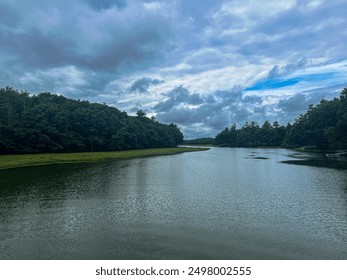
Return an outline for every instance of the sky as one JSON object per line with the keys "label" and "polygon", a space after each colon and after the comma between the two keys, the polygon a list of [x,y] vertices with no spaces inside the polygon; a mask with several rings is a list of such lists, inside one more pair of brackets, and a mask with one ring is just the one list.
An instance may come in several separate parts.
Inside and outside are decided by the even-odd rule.
{"label": "sky", "polygon": [[177,124],[187,139],[202,137],[213,137],[223,129],[235,123],[240,127],[246,122],[256,121],[261,125],[266,120],[283,124],[294,121],[299,114],[305,112],[309,104],[317,104],[322,99],[331,99],[338,96],[347,83],[347,16],[347,1],[341,0],[185,0],[166,0],[160,1],[142,0],[0,0],[0,87],[9,86],[32,93],[49,92],[60,94],[70,98],[105,103],[133,115],[141,108],[150,117],[154,115],[159,122]]}

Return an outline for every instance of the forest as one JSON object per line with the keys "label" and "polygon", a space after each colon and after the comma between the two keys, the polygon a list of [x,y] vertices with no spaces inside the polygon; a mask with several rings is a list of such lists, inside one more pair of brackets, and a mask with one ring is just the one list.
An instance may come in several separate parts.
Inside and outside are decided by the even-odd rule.
{"label": "forest", "polygon": [[290,124],[286,127],[280,125],[277,121],[272,124],[268,121],[265,121],[263,125],[260,127],[257,122],[253,121],[250,123],[246,122],[242,128],[238,129],[235,123],[230,128],[226,128],[222,131],[216,136],[214,141],[214,145],[220,146],[237,147],[246,147],[269,146],[281,146],[286,136],[287,130],[290,129]]}
{"label": "forest", "polygon": [[[156,121],[154,117],[148,118],[142,110],[138,111],[136,116],[130,116],[126,113],[105,104],[93,103],[86,101],[69,99],[63,96],[46,92],[31,96],[26,92],[20,92],[10,87],[0,88],[0,154],[42,153],[53,152],[117,151],[122,150],[150,148],[175,147],[183,142],[183,135],[175,124],[162,124]],[[276,121],[272,123],[265,121],[261,126],[256,122],[246,122],[240,129],[234,124],[226,128],[213,138],[205,138],[185,141],[186,144],[213,144],[217,146],[236,147],[278,146],[290,148],[303,147],[309,147],[313,149],[328,150],[347,149],[347,88],[345,88],[338,97],[329,101],[323,100],[318,104],[309,106],[307,112],[302,114],[291,124],[281,125]]]}
{"label": "forest", "polygon": [[183,135],[175,124],[161,124],[153,118],[148,118],[142,110],[138,111],[136,116],[130,116],[116,108],[102,104],[70,99],[60,95],[49,93],[41,93],[37,95],[30,96],[28,92],[20,92],[10,87],[0,88],[0,154],[44,153],[57,152],[111,151],[150,148],[175,147],[183,141]]}
{"label": "forest", "polygon": [[217,135],[214,140],[214,144],[218,146],[239,147],[274,146],[280,146],[289,148],[306,147],[313,149],[324,150],[330,150],[347,149],[347,87],[341,92],[339,97],[329,101],[322,99],[319,104],[309,106],[307,112],[297,117],[293,124],[281,125],[276,121],[272,124],[266,120],[263,125],[259,126],[256,122],[247,123],[242,127],[238,129],[234,123],[230,128],[226,128]]}

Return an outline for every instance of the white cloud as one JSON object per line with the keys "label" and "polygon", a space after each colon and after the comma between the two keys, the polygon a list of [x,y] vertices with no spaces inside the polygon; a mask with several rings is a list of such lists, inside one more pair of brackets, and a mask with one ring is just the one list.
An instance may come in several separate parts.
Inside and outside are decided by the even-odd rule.
{"label": "white cloud", "polygon": [[145,3],[143,4],[145,9],[148,10],[159,10],[163,8],[163,3],[159,2],[155,1],[157,2],[151,2]]}
{"label": "white cloud", "polygon": [[326,1],[327,0],[307,0],[309,1],[304,1],[304,2],[300,4],[300,10],[303,11],[310,11],[315,9],[323,5]]}
{"label": "white cloud", "polygon": [[295,0],[277,1],[279,0],[264,0],[260,3],[256,0],[242,1],[244,0],[237,0],[235,1],[229,1],[224,3],[219,11],[213,16],[217,17],[221,15],[231,15],[247,21],[259,20],[272,17],[284,11],[288,10],[293,7],[297,1]]}
{"label": "white cloud", "polygon": [[56,93],[63,93],[67,95],[73,96],[80,92],[79,91],[78,88],[83,87],[87,85],[87,77],[84,72],[80,70],[74,66],[66,66],[59,68],[53,68],[43,71],[44,70],[39,70],[35,72],[27,72],[19,78],[19,83],[24,86],[30,87],[30,89],[36,88],[35,92],[39,91],[45,91],[46,86],[49,86],[51,90]]}
{"label": "white cloud", "polygon": [[253,82],[263,77],[266,73],[267,67],[262,65],[244,65],[243,67],[239,67],[229,66],[224,68],[211,70],[203,72],[197,74],[189,75],[185,76],[181,81],[184,85],[189,85],[191,89],[205,94],[218,90],[232,89],[236,85],[240,85],[245,86],[249,85]]}
{"label": "white cloud", "polygon": [[166,67],[159,69],[159,71],[165,73],[169,72],[173,72],[175,73],[181,71],[189,70],[192,69],[192,66],[186,63],[180,63],[173,66],[167,67]]}
{"label": "white cloud", "polygon": [[[331,72],[335,72],[340,73],[347,76],[347,60],[343,60],[338,62],[328,63],[324,61],[318,61],[308,68],[300,69],[296,72],[297,75],[308,74],[315,74]],[[347,78],[346,81],[347,83]]]}

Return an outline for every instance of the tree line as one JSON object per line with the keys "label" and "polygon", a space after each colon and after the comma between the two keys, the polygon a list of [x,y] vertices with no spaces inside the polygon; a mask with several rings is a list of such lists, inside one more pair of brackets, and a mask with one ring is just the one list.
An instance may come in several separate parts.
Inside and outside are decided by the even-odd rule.
{"label": "tree line", "polygon": [[101,104],[78,100],[69,99],[63,96],[46,92],[31,96],[26,92],[20,92],[10,87],[0,88],[0,154],[27,153],[68,152],[103,151],[167,147],[175,147],[183,141],[183,135],[175,124],[161,124],[153,118],[148,118],[142,110],[138,111],[136,116],[130,116],[116,108]]}
{"label": "tree line", "polygon": [[238,129],[234,123],[230,128],[226,128],[217,135],[214,140],[214,144],[219,146],[238,147],[275,146],[279,146],[291,148],[302,147],[306,146],[315,149],[325,150],[330,149],[334,150],[339,149],[347,149],[347,87],[341,93],[339,97],[329,101],[322,99],[318,105],[310,105],[306,113],[301,114],[295,120],[293,124],[281,125],[276,121],[272,124],[266,120],[263,125],[259,126],[256,122],[247,123],[242,127]]}
{"label": "tree line", "polygon": [[238,129],[235,123],[230,128],[226,128],[222,131],[215,137],[214,144],[219,146],[238,147],[245,147],[268,146],[280,146],[282,143],[286,135],[287,127],[280,125],[277,121],[272,124],[268,121],[265,121],[263,125],[260,127],[257,122],[253,121],[251,123],[247,122],[245,124],[242,128]]}
{"label": "tree line", "polygon": [[183,144],[190,145],[213,145],[214,143],[214,138],[210,137],[204,137],[206,138],[201,138],[185,140],[184,139]]}

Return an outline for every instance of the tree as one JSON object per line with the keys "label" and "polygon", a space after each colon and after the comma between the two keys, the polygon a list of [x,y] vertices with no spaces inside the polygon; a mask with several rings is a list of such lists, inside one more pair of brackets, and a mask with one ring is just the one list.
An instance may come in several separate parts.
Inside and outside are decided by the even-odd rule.
{"label": "tree", "polygon": [[261,128],[256,122],[247,123],[247,121],[241,129],[237,129],[235,122],[230,128],[226,128],[216,136],[214,141],[215,145],[233,147],[243,147],[266,146],[277,146],[281,145],[285,137],[286,133],[286,129],[284,126],[280,126],[278,121],[275,129],[269,121],[265,121]]}
{"label": "tree", "polygon": [[144,111],[140,110],[138,110],[136,114],[138,116],[136,117],[143,118],[141,117],[146,117],[146,113]]}
{"label": "tree", "polygon": [[301,146],[308,146],[315,147],[319,149],[338,149],[347,148],[347,110],[346,101],[347,91],[345,88],[341,93],[340,98],[335,98],[329,101],[322,99],[318,105],[310,105],[306,113],[301,115],[297,118],[287,134],[286,138],[284,142],[286,146],[292,147]]}
{"label": "tree", "polygon": [[4,154],[15,153],[67,152],[100,151],[178,146],[183,140],[183,135],[175,124],[168,125],[159,123],[146,117],[145,113],[140,109],[136,116],[132,117],[114,107],[110,107],[104,104],[91,103],[87,101],[73,100],[60,95],[45,92],[30,97],[27,92],[19,92],[9,87],[0,89],[0,153]]}

